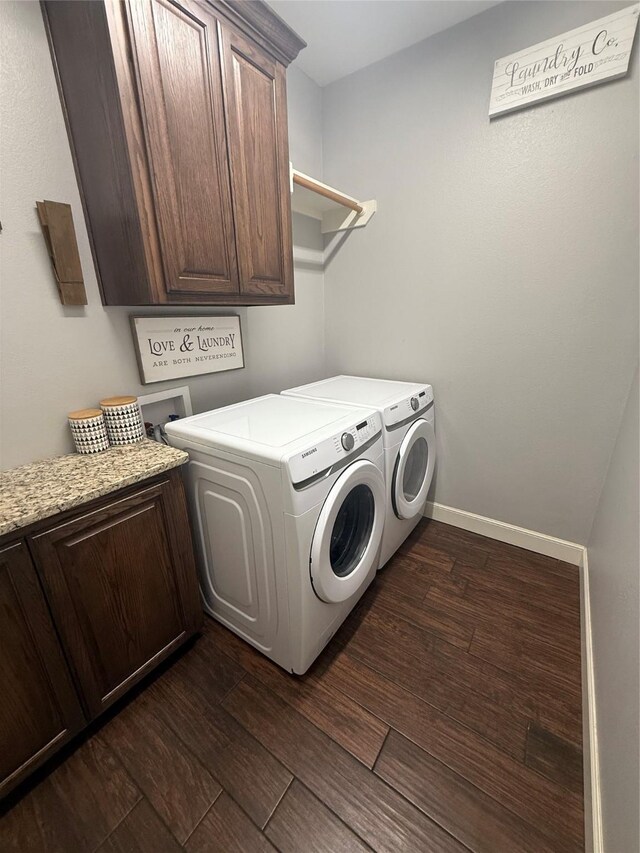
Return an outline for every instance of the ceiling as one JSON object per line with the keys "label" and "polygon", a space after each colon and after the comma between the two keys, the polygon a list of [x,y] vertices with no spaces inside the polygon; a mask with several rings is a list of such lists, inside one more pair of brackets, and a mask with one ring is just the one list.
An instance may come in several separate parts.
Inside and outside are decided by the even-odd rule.
{"label": "ceiling", "polygon": [[497,4],[498,0],[268,0],[269,4],[308,44],[296,61],[296,65],[318,84],[323,86],[461,22]]}

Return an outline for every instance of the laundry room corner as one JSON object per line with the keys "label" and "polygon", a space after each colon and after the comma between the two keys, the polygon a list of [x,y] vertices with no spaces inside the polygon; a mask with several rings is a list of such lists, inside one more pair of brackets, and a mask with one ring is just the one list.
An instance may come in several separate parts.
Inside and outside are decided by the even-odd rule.
{"label": "laundry room corner", "polygon": [[35,853],[639,853],[640,321],[640,0],[0,0],[0,710],[0,852]]}
{"label": "laundry room corner", "polygon": [[494,118],[488,116],[492,72],[495,59],[628,6],[623,2],[537,2],[501,3],[439,34],[323,87],[323,172],[325,180],[364,198],[375,192],[379,210],[366,228],[348,235],[325,268],[327,371],[403,379],[428,376],[438,398],[438,446],[437,492],[429,497],[440,504],[583,545],[587,538],[635,364],[638,309],[638,51],[633,52],[628,75],[621,80]]}

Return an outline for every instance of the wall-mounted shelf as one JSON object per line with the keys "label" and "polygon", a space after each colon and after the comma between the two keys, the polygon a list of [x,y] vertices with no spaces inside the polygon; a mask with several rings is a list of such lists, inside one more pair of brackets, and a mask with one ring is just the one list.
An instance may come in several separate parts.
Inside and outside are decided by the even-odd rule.
{"label": "wall-mounted shelf", "polygon": [[292,211],[321,220],[321,233],[331,233],[365,226],[377,210],[376,200],[361,202],[291,167]]}

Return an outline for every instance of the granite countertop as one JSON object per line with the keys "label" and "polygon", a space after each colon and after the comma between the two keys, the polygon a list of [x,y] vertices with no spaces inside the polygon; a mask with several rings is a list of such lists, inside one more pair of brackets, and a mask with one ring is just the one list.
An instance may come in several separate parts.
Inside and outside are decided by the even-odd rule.
{"label": "granite countertop", "polygon": [[138,444],[111,448],[100,453],[88,455],[74,453],[28,464],[0,474],[0,536],[85,503],[183,464],[189,459],[186,452],[146,439]]}

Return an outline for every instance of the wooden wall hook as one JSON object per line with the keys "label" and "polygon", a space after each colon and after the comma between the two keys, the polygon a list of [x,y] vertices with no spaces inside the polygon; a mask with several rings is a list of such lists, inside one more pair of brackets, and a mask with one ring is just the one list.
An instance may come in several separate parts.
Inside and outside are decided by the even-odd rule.
{"label": "wooden wall hook", "polygon": [[87,305],[87,300],[71,208],[69,204],[45,200],[36,204],[41,227],[52,263],[62,305]]}

